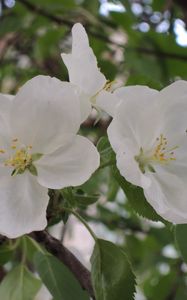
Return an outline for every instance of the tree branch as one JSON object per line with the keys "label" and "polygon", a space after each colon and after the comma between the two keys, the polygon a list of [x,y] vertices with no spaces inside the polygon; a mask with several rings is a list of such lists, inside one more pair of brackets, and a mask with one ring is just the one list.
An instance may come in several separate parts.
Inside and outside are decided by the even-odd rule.
{"label": "tree branch", "polygon": [[56,23],[60,25],[65,25],[69,27],[72,27],[74,23],[75,22],[73,22],[69,20],[63,19],[61,17],[50,14],[49,12],[39,6],[39,5],[37,6],[30,2],[26,0],[17,0],[17,2],[19,2],[24,5],[27,9],[39,15],[47,18]]}
{"label": "tree branch", "polygon": [[132,48],[129,48],[130,50],[135,51],[139,53],[145,54],[148,55],[155,56],[168,59],[174,59],[178,60],[187,61],[187,55],[180,55],[176,53],[165,52],[151,49],[140,47],[136,47]]}
{"label": "tree branch", "polygon": [[2,235],[0,235],[0,246],[5,243],[8,239],[8,238]]}
{"label": "tree branch", "polygon": [[176,265],[177,269],[176,272],[176,276],[175,280],[172,285],[171,288],[170,292],[166,298],[165,300],[175,300],[176,298],[176,296],[177,292],[182,280],[183,272],[181,267],[184,262],[180,258],[179,263],[178,261]]}
{"label": "tree branch", "polygon": [[90,273],[70,251],[64,246],[60,243],[60,241],[53,237],[48,233],[45,231],[41,231],[37,232],[34,232],[30,234],[31,237],[44,246],[46,250],[55,256],[66,265],[69,269],[75,276],[79,282],[83,289],[85,289],[92,298],[93,299],[95,299],[93,288],[92,286]]}
{"label": "tree branch", "polygon": [[[71,28],[74,24],[75,23],[69,20],[65,19],[64,19],[59,16],[56,16],[51,14],[47,11],[39,6],[37,6],[27,0],[17,0],[17,2],[19,2],[23,5],[29,10],[37,14],[47,18],[52,21],[59,25],[64,25]],[[132,48],[131,47],[132,51],[136,51],[140,53],[164,58],[181,60],[183,61],[187,61],[187,55],[180,55],[176,53],[174,53],[159,51],[146,48],[138,47],[134,47],[136,48]],[[112,40],[106,35],[105,35],[100,32],[91,31],[90,24],[85,24],[86,29],[88,33],[96,38],[101,40],[109,44],[112,44],[123,48],[126,46],[123,44],[117,43]]]}
{"label": "tree branch", "polygon": [[[75,22],[70,20],[65,19],[59,16],[56,16],[50,13],[43,8],[34,4],[27,0],[18,0],[16,1],[20,3],[24,6],[29,10],[33,12],[50,20],[58,25],[64,25],[70,28],[74,25]],[[87,24],[84,24],[88,33],[97,38],[105,41],[109,43],[114,43],[106,36],[100,33],[93,32],[90,28],[90,23],[89,25],[87,21]]]}

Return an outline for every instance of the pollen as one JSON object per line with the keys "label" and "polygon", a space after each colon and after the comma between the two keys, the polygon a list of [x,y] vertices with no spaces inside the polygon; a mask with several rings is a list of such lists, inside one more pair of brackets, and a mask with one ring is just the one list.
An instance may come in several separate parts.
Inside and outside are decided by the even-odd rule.
{"label": "pollen", "polygon": [[4,165],[6,166],[13,167],[15,170],[16,174],[19,173],[24,172],[26,168],[28,168],[32,163],[32,156],[30,152],[30,146],[25,147],[17,150],[16,147],[11,146],[11,150],[12,149],[16,151],[10,156],[10,158],[4,161]]}
{"label": "pollen", "polygon": [[114,81],[110,81],[108,79],[103,89],[107,91],[111,91],[112,88],[115,83],[115,79]]}
{"label": "pollen", "polygon": [[165,162],[169,162],[171,160],[176,160],[175,154],[174,151],[175,150],[179,147],[177,146],[170,148],[166,145],[168,145],[167,137],[166,139],[162,133],[159,138],[158,136],[156,139],[156,144],[153,151],[152,159],[158,162],[160,161],[161,163]]}
{"label": "pollen", "polygon": [[168,164],[171,162],[176,160],[175,150],[179,147],[177,146],[171,147],[168,147],[168,141],[166,137],[162,134],[160,134],[160,136],[156,138],[155,142],[152,147],[151,149],[146,149],[146,150],[141,147],[140,150],[139,154],[134,157],[139,166],[140,170],[144,173],[148,170],[148,171],[155,172],[154,166],[157,164],[164,165]]}

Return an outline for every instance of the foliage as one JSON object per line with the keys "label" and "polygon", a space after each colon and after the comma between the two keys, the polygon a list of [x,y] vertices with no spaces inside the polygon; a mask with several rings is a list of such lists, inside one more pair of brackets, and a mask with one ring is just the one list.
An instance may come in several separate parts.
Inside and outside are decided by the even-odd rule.
{"label": "foliage", "polygon": [[[160,89],[172,82],[177,78],[187,79],[187,56],[186,47],[181,46],[177,41],[175,26],[178,18],[181,22],[187,14],[186,6],[180,1],[163,1],[159,0],[147,1],[139,1],[121,0],[122,11],[109,11],[106,15],[101,13],[104,5],[97,0],[67,0],[32,0],[17,0],[14,6],[10,8],[3,4],[0,20],[0,89],[2,93],[15,93],[23,83],[34,76],[40,74],[45,74],[56,77],[62,80],[68,80],[68,74],[60,56],[60,52],[69,52],[71,43],[69,36],[72,25],[77,22],[81,22],[86,28],[92,48],[98,59],[98,65],[109,80],[118,79],[120,83],[128,85],[136,84],[147,85],[153,88]],[[139,293],[149,300],[187,300],[186,268],[187,258],[186,233],[186,225],[179,225],[174,229],[159,216],[147,202],[143,194],[142,189],[131,185],[120,174],[115,165],[115,156],[106,137],[106,128],[111,120],[103,118],[94,125],[94,120],[89,120],[82,125],[80,132],[89,137],[95,142],[100,153],[101,161],[100,167],[86,183],[79,187],[64,189],[60,191],[49,190],[50,202],[47,213],[49,227],[63,220],[65,224],[71,212],[76,210],[86,221],[102,225],[108,237],[112,237],[113,243],[100,239],[96,241],[91,260],[92,268],[92,280],[97,300],[134,299],[135,287],[135,274]],[[7,242],[0,244],[0,299],[9,300],[33,300],[43,281],[55,300],[78,300],[89,299],[87,292],[83,290],[74,275],[56,258],[48,253],[32,239],[24,237],[20,240]],[[111,4],[116,5],[120,1],[110,0]],[[39,273],[40,279],[36,279],[35,272]],[[90,206],[94,208],[91,214]]]}

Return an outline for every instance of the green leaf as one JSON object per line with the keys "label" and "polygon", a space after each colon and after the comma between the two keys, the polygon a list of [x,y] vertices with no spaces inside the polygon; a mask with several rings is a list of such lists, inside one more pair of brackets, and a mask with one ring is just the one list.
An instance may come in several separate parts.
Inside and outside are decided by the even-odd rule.
{"label": "green leaf", "polygon": [[154,221],[162,221],[163,223],[167,223],[162,217],[158,215],[154,209],[147,201],[144,195],[143,190],[141,187],[135,186],[128,182],[127,182],[123,176],[121,176],[117,168],[115,166],[113,169],[113,173],[115,178],[126,195],[130,205],[135,212],[139,215]]}
{"label": "green leaf", "polygon": [[176,278],[176,274],[170,270],[169,274],[164,275],[160,274],[155,274],[155,280],[157,280],[157,284],[152,286],[150,278],[147,278],[144,283],[144,287],[143,290],[146,297],[146,299],[157,300],[164,300],[171,299],[170,297],[171,291],[171,287],[176,285],[176,281],[179,280],[180,282],[180,278]]}
{"label": "green leaf", "polygon": [[132,271],[129,263],[125,253],[118,247],[111,242],[99,239],[95,245],[93,253],[91,259],[92,268],[91,270],[92,280],[96,297],[96,300],[129,300],[134,299],[135,287],[135,277]]}
{"label": "green leaf", "polygon": [[187,245],[186,241],[187,231],[187,224],[178,224],[180,225],[176,225],[175,230],[175,236],[176,242],[180,251],[182,257],[185,262],[187,263]]}
{"label": "green leaf", "polygon": [[75,208],[76,206],[76,205],[73,193],[73,189],[70,187],[66,188],[65,188],[60,191],[60,193],[63,197],[65,201],[63,204],[64,207]]}
{"label": "green leaf", "polygon": [[93,204],[99,199],[100,195],[98,194],[89,195],[85,193],[84,192],[82,189],[78,189],[66,188],[62,190],[61,189],[61,194],[62,194],[66,201],[66,202],[64,205],[64,207],[68,207],[79,208],[85,208],[90,205]]}
{"label": "green leaf", "polygon": [[91,0],[93,1],[88,0],[84,0],[82,5],[84,5],[82,6],[90,12],[97,15],[99,10],[99,4],[100,4],[98,0]]}
{"label": "green leaf", "polygon": [[37,174],[37,169],[36,168],[32,163],[28,168],[28,169],[33,176],[37,176],[38,172]]}
{"label": "green leaf", "polygon": [[81,208],[85,208],[90,205],[93,204],[98,201],[98,200],[100,196],[99,194],[90,195],[86,194],[82,190],[78,189],[77,191],[74,191],[73,196],[76,203],[76,206]]}
{"label": "green leaf", "polygon": [[35,256],[35,265],[38,272],[42,280],[52,295],[56,300],[89,300],[88,294],[82,289],[77,280],[67,267],[61,263],[58,259],[49,254],[45,255],[41,253],[37,253]]}
{"label": "green leaf", "polygon": [[100,168],[114,164],[116,160],[115,158],[115,154],[111,146],[107,137],[105,136],[106,137],[101,137],[99,141],[98,140],[97,148],[100,154]]}
{"label": "green leaf", "polygon": [[25,266],[21,265],[19,265],[10,271],[6,277],[5,277],[0,286],[0,299],[7,300],[33,300],[38,291],[41,287],[41,282],[39,279],[35,278],[31,272],[27,270]]}
{"label": "green leaf", "polygon": [[33,239],[27,235],[25,235],[20,238],[20,243],[22,251],[24,254],[26,258],[29,262],[33,262],[35,254],[38,252],[42,252],[45,253],[45,251],[47,252],[45,249],[41,248],[40,244],[39,244]]}
{"label": "green leaf", "polygon": [[13,249],[12,251],[11,246],[5,245],[1,245],[0,248],[0,265],[2,265],[8,262],[11,258],[13,254]]}
{"label": "green leaf", "polygon": [[39,153],[36,153],[32,154],[32,161],[36,161],[40,159],[43,155],[44,154]]}

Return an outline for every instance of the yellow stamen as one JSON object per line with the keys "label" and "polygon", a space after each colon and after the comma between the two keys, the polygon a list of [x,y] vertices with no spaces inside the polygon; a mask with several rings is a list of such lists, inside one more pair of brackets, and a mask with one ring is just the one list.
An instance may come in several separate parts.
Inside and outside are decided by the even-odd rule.
{"label": "yellow stamen", "polygon": [[6,166],[10,166],[15,168],[18,172],[22,172],[28,167],[32,164],[32,156],[29,152],[30,147],[26,147],[18,150],[15,150],[17,148],[12,146],[11,148],[13,149],[16,151],[15,152],[9,159],[5,160],[4,165]]}
{"label": "yellow stamen", "polygon": [[177,159],[173,156],[174,154],[173,150],[177,149],[179,147],[177,146],[176,146],[172,148],[167,149],[167,143],[168,145],[167,138],[162,135],[164,134],[161,134],[159,138],[158,138],[155,140],[159,143],[155,146],[153,154],[151,157],[151,160],[159,162],[167,162],[171,160],[175,160]]}
{"label": "yellow stamen", "polygon": [[154,172],[155,172],[154,167],[155,164],[167,164],[172,161],[175,161],[176,159],[174,151],[179,147],[177,146],[170,148],[167,146],[168,142],[166,137],[162,134],[160,135],[161,136],[156,138],[156,142],[152,149],[145,151],[141,146],[139,154],[134,157],[137,162],[138,162],[140,170],[144,173],[147,170]]}

